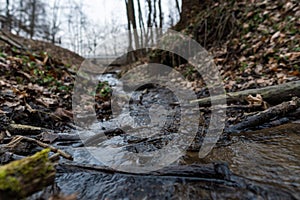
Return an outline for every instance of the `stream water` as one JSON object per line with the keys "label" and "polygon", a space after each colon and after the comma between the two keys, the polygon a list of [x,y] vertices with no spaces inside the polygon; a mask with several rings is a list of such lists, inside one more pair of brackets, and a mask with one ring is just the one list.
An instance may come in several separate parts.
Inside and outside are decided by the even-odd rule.
{"label": "stream water", "polygon": [[[207,177],[195,174],[190,176],[182,175],[163,176],[99,172],[94,170],[58,170],[54,186],[48,188],[41,194],[45,196],[54,191],[59,191],[65,194],[77,194],[79,199],[300,199],[300,124],[292,123],[268,129],[232,135],[224,143],[220,142],[206,158],[200,160],[197,152],[188,151],[172,166],[185,165],[197,165],[201,166],[206,164],[217,163],[224,167],[222,173],[228,174],[229,178]],[[113,135],[109,139],[97,141],[93,146],[103,143],[105,148],[126,146],[128,151],[143,152],[159,148],[165,143],[156,141],[168,141],[173,139],[178,126],[177,122],[173,123],[180,109],[172,104],[172,114],[165,114],[164,108],[169,105],[168,101],[176,101],[169,91],[164,91],[160,88],[150,88],[146,92],[143,88],[135,93],[131,93],[133,106],[131,114],[136,121],[125,122],[129,115],[119,115],[114,119],[104,122],[100,122],[95,125],[95,129],[108,129],[120,128],[120,120],[127,125],[137,124],[142,127],[138,133],[145,131],[152,140],[145,142],[144,138],[135,138],[133,132],[130,136],[122,134]],[[93,157],[85,148],[61,144],[56,145],[74,155],[74,163],[101,166],[105,165]],[[160,116],[169,119],[160,129],[164,130],[161,135],[152,136],[148,130],[157,127],[156,122],[150,122],[149,112],[151,101],[156,101],[163,107],[156,109],[162,112]],[[117,85],[117,79],[111,75],[106,75],[105,79],[113,85]],[[142,105],[135,103],[135,98],[138,102],[140,93],[144,94]],[[96,131],[91,130],[90,136]],[[120,92],[125,92],[114,87]],[[62,162],[69,163],[64,159]]]}
{"label": "stream water", "polygon": [[212,162],[217,160],[227,162],[231,171],[238,175],[252,180],[256,182],[274,186],[278,190],[283,190],[287,191],[297,199],[300,198],[300,129],[300,124],[287,124],[276,127],[238,135],[231,138],[232,142],[230,145],[217,147],[203,160],[199,160],[195,154],[189,152],[188,156],[187,163],[198,163],[200,164]]}

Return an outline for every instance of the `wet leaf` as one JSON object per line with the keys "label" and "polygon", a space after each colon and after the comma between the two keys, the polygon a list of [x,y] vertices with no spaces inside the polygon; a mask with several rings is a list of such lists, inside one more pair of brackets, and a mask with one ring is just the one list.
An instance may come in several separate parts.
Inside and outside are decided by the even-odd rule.
{"label": "wet leaf", "polygon": [[44,132],[39,135],[41,137],[40,140],[44,142],[46,142],[53,143],[59,136],[56,134],[54,133]]}

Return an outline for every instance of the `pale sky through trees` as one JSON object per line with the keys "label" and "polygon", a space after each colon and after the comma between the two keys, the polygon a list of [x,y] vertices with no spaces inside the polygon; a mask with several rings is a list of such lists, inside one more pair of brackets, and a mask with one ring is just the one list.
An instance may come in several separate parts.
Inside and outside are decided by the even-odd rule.
{"label": "pale sky through trees", "polygon": [[[82,1],[85,5],[84,9],[89,18],[96,23],[99,23],[99,25],[104,25],[111,24],[112,20],[114,20],[121,25],[125,25],[127,24],[126,13],[126,9],[125,5],[124,0],[89,0],[87,1]],[[162,5],[163,13],[165,13],[165,22],[166,24],[168,20],[167,17],[170,13],[170,8],[174,9],[174,13],[176,13],[175,6],[175,0],[162,0]],[[144,12],[144,16],[147,8],[143,1],[141,1],[142,12]],[[179,16],[177,14],[177,18],[174,20],[178,20]],[[81,1],[79,0],[77,1],[79,2]],[[178,2],[181,3],[181,1]]]}
{"label": "pale sky through trees", "polygon": [[[24,24],[30,24],[30,16],[39,16],[32,18],[40,20],[31,24],[37,26],[44,27],[42,31],[35,28],[31,36],[32,39],[40,39],[52,42],[82,55],[95,55],[95,47],[110,35],[116,33],[125,32],[128,28],[128,21],[125,0],[41,0],[37,0],[32,2],[40,2],[42,6],[38,7],[36,14],[32,15],[30,10],[19,10],[20,4],[22,7],[22,0],[0,0],[0,14],[4,16],[8,15],[10,18],[15,17],[14,19],[21,21],[17,18],[23,17],[22,19]],[[161,0],[162,26],[165,29],[177,23],[179,15],[175,0]],[[150,16],[152,26],[157,25],[159,18],[158,9],[157,5],[158,1],[151,0],[148,5],[146,0],[139,0],[141,8],[142,17],[144,22],[143,27],[147,27],[147,19]],[[20,27],[12,27],[10,31],[24,37],[28,37],[26,30],[20,33]],[[137,22],[139,20],[138,1],[134,0],[134,10]],[[151,15],[149,15],[149,5],[152,5]],[[23,5],[29,2],[29,0],[23,1]],[[181,0],[178,1],[181,8]],[[152,12],[155,7],[156,13]],[[31,9],[31,7],[26,7],[26,9]],[[38,35],[39,31],[43,33]],[[6,13],[8,9],[9,14]],[[15,25],[19,23],[13,23]]]}
{"label": "pale sky through trees", "polygon": [[[125,0],[95,0],[83,1],[77,0],[75,1],[83,3],[83,8],[84,14],[86,14],[90,23],[94,25],[96,29],[102,28],[103,29],[112,29],[115,27],[119,27],[119,30],[123,31],[123,30],[127,29],[127,16],[126,11]],[[174,19],[175,24],[179,18],[179,14],[176,9],[175,0],[162,0],[162,10],[164,14],[164,27],[169,27],[170,20],[168,17],[170,14]],[[144,17],[144,22],[146,23],[148,12],[148,8],[144,0],[140,0],[142,12]],[[137,12],[137,8],[136,1],[134,1],[135,5],[135,10]],[[181,8],[181,0],[179,0],[180,6]],[[138,16],[138,14],[136,12],[136,16]]]}
{"label": "pale sky through trees", "polygon": [[[85,1],[79,0],[75,0],[79,3],[83,4],[83,9],[85,13],[91,21],[92,22],[101,26],[104,26],[112,23],[112,21],[116,22],[121,25],[125,25],[127,24],[126,13],[126,9],[125,5],[124,0],[83,0]],[[170,8],[173,8],[175,13],[176,13],[175,6],[175,0],[162,0],[162,7],[163,11],[165,14],[165,23],[167,23],[167,17],[170,13]],[[142,12],[143,11],[145,16],[146,7],[144,3],[144,1],[141,1]],[[66,5],[64,4],[69,3],[65,0],[63,0],[59,3],[62,5]],[[48,0],[49,4],[50,4],[55,0]],[[177,15],[175,20],[179,20],[179,16]],[[181,1],[179,0],[180,5]],[[5,0],[0,0],[3,1]]]}
{"label": "pale sky through trees", "polygon": [[121,24],[125,24],[127,23],[125,5],[124,0],[90,0],[85,2],[86,6],[85,6],[84,10],[90,19],[97,24],[101,25],[110,24],[114,18],[117,22]]}

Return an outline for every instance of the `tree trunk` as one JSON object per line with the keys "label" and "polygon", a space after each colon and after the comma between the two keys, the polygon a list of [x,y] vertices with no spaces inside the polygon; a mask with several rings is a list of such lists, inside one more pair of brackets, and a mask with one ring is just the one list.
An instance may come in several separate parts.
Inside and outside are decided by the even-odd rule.
{"label": "tree trunk", "polygon": [[141,36],[140,35],[141,39],[140,43],[141,41],[141,45],[142,47],[144,46],[145,34],[146,30],[145,32],[145,27],[143,19],[141,7],[140,2],[140,0],[137,0],[138,5],[139,21],[140,30]]}
{"label": "tree trunk", "polygon": [[158,1],[159,15],[159,26],[160,30],[162,30],[163,24],[163,16],[162,9],[161,0]]}
{"label": "tree trunk", "polygon": [[180,8],[178,0],[175,0],[176,4],[176,9],[177,7],[178,14],[180,14]]}
{"label": "tree trunk", "polygon": [[128,10],[130,19],[133,29],[134,38],[135,44],[136,49],[139,49],[139,39],[137,31],[137,27],[136,22],[135,13],[134,4],[133,0],[128,0]]}
{"label": "tree trunk", "polygon": [[127,1],[128,0],[125,0],[126,7],[127,13],[127,19],[128,25],[127,23],[128,35],[128,47],[127,52],[128,50],[127,57],[127,62],[131,63],[134,59],[133,53],[131,51],[133,50],[133,46],[132,42],[133,43],[132,39],[131,24],[129,10],[129,5]]}
{"label": "tree trunk", "polygon": [[157,14],[156,7],[156,0],[153,0],[153,24],[156,29],[157,27],[157,21],[156,20],[157,16],[156,12]]}
{"label": "tree trunk", "polygon": [[10,0],[6,0],[6,18],[7,20],[5,24],[4,29],[5,30],[9,32],[11,31],[11,24],[12,20],[11,18],[9,6],[10,6]]}
{"label": "tree trunk", "polygon": [[21,31],[23,26],[24,19],[23,18],[23,11],[24,13],[23,9],[24,11],[23,1],[21,0],[19,3],[19,17],[17,30],[17,34],[18,36]]}
{"label": "tree trunk", "polygon": [[30,18],[30,38],[32,39],[34,35],[35,28],[36,14],[36,0],[33,0],[31,4],[31,8],[32,10]]}
{"label": "tree trunk", "polygon": [[153,43],[153,36],[152,21],[152,17],[151,19],[152,13],[152,5],[151,0],[147,0],[148,8],[148,12],[147,27],[148,25],[147,29],[146,40],[146,46],[149,42],[150,40],[152,45]]}

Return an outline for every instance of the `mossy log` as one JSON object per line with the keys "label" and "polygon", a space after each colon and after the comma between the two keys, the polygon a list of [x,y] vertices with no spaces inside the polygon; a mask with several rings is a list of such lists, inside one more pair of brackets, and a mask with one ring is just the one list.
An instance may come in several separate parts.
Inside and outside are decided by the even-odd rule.
{"label": "mossy log", "polygon": [[53,183],[54,182],[56,170],[55,170],[53,162],[49,160],[48,155],[51,149],[45,149],[33,155],[20,160],[14,161],[6,165],[0,167],[0,199],[16,199],[23,198],[32,194]]}
{"label": "mossy log", "polygon": [[[277,104],[290,99],[295,96],[300,97],[300,81],[292,81],[294,82],[290,82],[278,85],[270,86],[262,88],[245,90],[236,92],[228,93],[226,95],[226,100],[228,104],[230,104],[236,102],[241,102],[246,101],[246,97],[249,95],[254,95],[259,94],[262,96],[263,100],[270,104],[276,105]],[[221,96],[216,96],[192,100],[191,103],[199,103],[200,106],[210,106],[211,104],[211,98],[217,101],[225,97],[223,96],[225,95],[219,95]]]}

